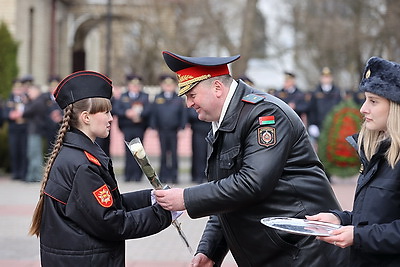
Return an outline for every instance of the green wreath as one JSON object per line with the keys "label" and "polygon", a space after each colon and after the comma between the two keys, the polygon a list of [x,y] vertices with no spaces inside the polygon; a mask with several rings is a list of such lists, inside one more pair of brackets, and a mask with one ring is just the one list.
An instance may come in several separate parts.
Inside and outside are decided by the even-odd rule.
{"label": "green wreath", "polygon": [[358,173],[360,166],[359,158],[355,150],[345,139],[346,137],[358,132],[362,123],[362,117],[359,111],[359,107],[351,100],[346,100],[335,106],[331,112],[329,112],[323,124],[322,130],[318,142],[318,154],[326,170],[329,174],[338,176],[343,178],[352,176]]}

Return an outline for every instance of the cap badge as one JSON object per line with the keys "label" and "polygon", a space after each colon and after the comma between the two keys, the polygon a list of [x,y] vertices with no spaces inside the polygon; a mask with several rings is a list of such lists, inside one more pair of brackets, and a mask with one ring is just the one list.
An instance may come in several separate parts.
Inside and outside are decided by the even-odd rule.
{"label": "cap badge", "polygon": [[368,79],[369,78],[371,74],[371,70],[369,68],[365,75],[365,78]]}
{"label": "cap badge", "polygon": [[111,194],[106,184],[104,184],[104,185],[93,192],[93,194],[100,205],[106,208],[111,207],[113,203],[113,199]]}

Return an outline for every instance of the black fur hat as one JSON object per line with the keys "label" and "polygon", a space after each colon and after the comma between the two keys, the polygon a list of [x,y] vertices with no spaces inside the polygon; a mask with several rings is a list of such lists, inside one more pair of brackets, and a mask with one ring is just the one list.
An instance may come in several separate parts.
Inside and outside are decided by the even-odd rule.
{"label": "black fur hat", "polygon": [[377,57],[371,57],[367,62],[359,88],[361,92],[369,92],[380,96],[397,103],[400,104],[400,64],[393,62]]}

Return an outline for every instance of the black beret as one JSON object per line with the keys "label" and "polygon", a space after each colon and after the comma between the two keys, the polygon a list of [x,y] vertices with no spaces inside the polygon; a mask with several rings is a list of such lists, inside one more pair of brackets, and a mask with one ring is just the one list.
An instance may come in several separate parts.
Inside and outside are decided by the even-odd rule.
{"label": "black beret", "polygon": [[91,71],[80,71],[71,74],[64,78],[58,85],[55,90],[53,94],[58,105],[63,109],[68,105],[80,100],[88,98],[97,97],[110,99],[112,95],[112,82],[109,78],[102,74],[97,72]]}
{"label": "black beret", "polygon": [[229,74],[228,64],[238,59],[241,56],[239,55],[228,57],[189,57],[183,56],[167,51],[163,51],[163,56],[165,61],[167,65],[171,70],[177,74],[179,90],[178,95],[181,96],[185,94],[201,81],[214,77]]}
{"label": "black beret", "polygon": [[397,103],[400,104],[400,64],[393,62],[377,57],[371,57],[367,62],[364,71],[362,79],[359,86],[359,90],[362,92],[369,92],[380,96]]}
{"label": "black beret", "polygon": [[55,82],[59,83],[60,81],[60,77],[57,75],[51,75],[50,77],[49,75],[48,82],[49,84]]}
{"label": "black beret", "polygon": [[132,82],[132,81],[134,82],[141,83],[143,79],[141,76],[134,74],[129,74],[127,75],[126,76],[126,81],[128,82]]}
{"label": "black beret", "polygon": [[176,76],[167,74],[161,74],[159,77],[159,81],[160,83],[165,82],[171,82],[176,83],[177,81]]}
{"label": "black beret", "polygon": [[289,78],[292,79],[296,77],[296,75],[295,74],[291,72],[286,71],[284,72],[285,78]]}
{"label": "black beret", "polygon": [[24,75],[20,80],[21,83],[32,83],[34,81],[34,77],[30,74],[26,74],[28,75]]}

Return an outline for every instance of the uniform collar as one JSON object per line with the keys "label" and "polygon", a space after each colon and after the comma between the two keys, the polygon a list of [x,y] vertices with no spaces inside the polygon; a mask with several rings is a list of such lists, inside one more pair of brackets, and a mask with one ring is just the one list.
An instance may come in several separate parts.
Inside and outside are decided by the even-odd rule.
{"label": "uniform collar", "polygon": [[65,136],[63,145],[70,147],[76,148],[81,150],[86,151],[95,157],[101,164],[104,167],[108,170],[109,162],[110,164],[110,159],[100,147],[97,143],[93,143],[90,138],[85,135],[84,133],[79,130],[75,129],[70,130],[72,131],[67,132]]}
{"label": "uniform collar", "polygon": [[218,122],[212,122],[212,127],[214,135],[215,133],[218,129],[224,119],[226,113],[229,105],[235,92],[238,85],[238,83],[234,80],[233,80],[230,86],[230,88],[227,96],[224,102],[220,117]]}
{"label": "uniform collar", "polygon": [[246,95],[255,92],[256,90],[242,82],[243,81],[239,81],[238,85],[229,103],[227,110],[218,130],[228,132],[233,131],[233,130],[236,126],[241,111],[243,106],[244,106],[244,102],[240,100]]}

